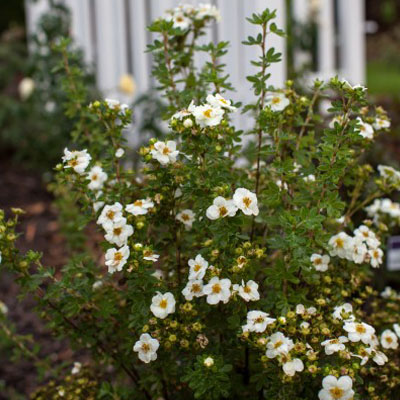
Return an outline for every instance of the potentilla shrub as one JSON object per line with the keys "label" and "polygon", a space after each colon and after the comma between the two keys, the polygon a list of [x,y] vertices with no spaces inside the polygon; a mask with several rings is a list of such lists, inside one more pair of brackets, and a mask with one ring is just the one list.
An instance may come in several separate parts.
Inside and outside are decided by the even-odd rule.
{"label": "potentilla shrub", "polygon": [[[261,32],[244,43],[254,49],[256,73],[247,78],[254,90],[254,103],[243,105],[236,102],[220,59],[227,51],[227,43],[197,45],[207,25],[220,18],[215,6],[180,6],[149,26],[157,38],[149,48],[155,58],[154,74],[169,105],[166,117],[170,130],[164,140],[152,140],[140,150],[143,166],[137,171],[128,170],[125,163],[123,130],[130,120],[130,110],[124,105],[109,99],[82,105],[76,101],[76,88],[80,87],[79,74],[70,70],[65,88],[70,96],[69,111],[83,115],[75,131],[77,149],[66,149],[57,170],[57,184],[80,208],[79,215],[68,223],[81,231],[89,228],[85,251],[75,252],[61,272],[41,265],[38,253],[20,254],[14,244],[17,218],[1,222],[2,263],[15,271],[24,290],[38,293],[40,310],[58,335],[69,337],[74,346],[92,352],[91,368],[104,380],[98,398],[155,399],[308,399],[312,400],[395,399],[399,392],[399,296],[389,288],[380,296],[370,284],[372,273],[383,266],[385,245],[391,223],[399,219],[399,206],[384,198],[400,187],[400,172],[388,166],[380,166],[378,172],[360,161],[373,144],[376,136],[391,125],[382,109],[370,105],[366,97],[366,89],[335,77],[327,82],[315,81],[306,97],[295,92],[291,81],[282,89],[269,85],[269,67],[281,58],[268,44],[270,35],[283,35],[273,22],[276,13],[267,10],[248,19]],[[246,112],[255,125],[249,133],[236,130],[230,119],[236,112]],[[194,55],[200,50],[211,57],[201,70],[195,69]],[[328,124],[319,113],[319,101],[330,101]],[[243,152],[243,139],[250,133],[250,144]],[[104,240],[98,242],[93,225]],[[65,44],[59,46],[66,60]]]}

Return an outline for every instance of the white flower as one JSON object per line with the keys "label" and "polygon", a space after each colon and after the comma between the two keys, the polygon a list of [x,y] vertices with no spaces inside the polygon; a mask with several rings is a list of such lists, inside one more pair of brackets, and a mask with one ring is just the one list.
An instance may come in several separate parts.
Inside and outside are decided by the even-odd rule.
{"label": "white flower", "polygon": [[310,175],[303,177],[303,180],[308,183],[311,182],[315,182],[316,178],[315,175],[311,174]]}
{"label": "white flower", "polygon": [[187,109],[183,109],[175,113],[171,118],[171,120],[174,119],[182,120],[182,119],[192,115],[192,113],[196,106],[194,105],[194,101],[192,101]]}
{"label": "white flower", "polygon": [[393,324],[393,328],[397,336],[400,338],[400,325],[396,323],[397,324]]}
{"label": "white flower", "polygon": [[380,248],[376,248],[376,249],[369,250],[368,253],[370,257],[370,263],[373,268],[378,268],[381,263],[382,265],[383,259],[383,252]]}
{"label": "white flower", "polygon": [[266,106],[267,106],[274,112],[278,112],[284,110],[289,104],[290,103],[288,98],[282,93],[271,93],[266,96],[265,101]]}
{"label": "white flower", "polygon": [[385,129],[389,128],[391,124],[390,120],[377,117],[375,120],[374,124],[373,122],[373,127],[377,130]]}
{"label": "white flower", "polygon": [[214,220],[228,216],[232,217],[236,214],[237,208],[233,201],[234,200],[227,200],[221,196],[217,196],[213,201],[213,205],[207,208],[206,215],[209,219]]}
{"label": "white flower", "polygon": [[350,321],[354,321],[353,310],[353,306],[349,303],[345,303],[343,304],[335,307],[332,315],[334,319],[341,320]]}
{"label": "white flower", "polygon": [[176,302],[172,293],[168,292],[164,294],[158,292],[152,299],[152,303],[150,309],[154,316],[161,319],[165,319],[168,315],[175,312],[175,306]]}
{"label": "white flower", "polygon": [[123,148],[118,148],[115,153],[115,157],[117,158],[121,158],[124,155],[125,151]]}
{"label": "white flower", "polygon": [[280,179],[275,182],[281,192],[283,190],[288,190],[288,186],[286,182],[282,182],[282,179],[281,181]]}
{"label": "white flower", "polygon": [[319,391],[318,396],[320,400],[350,400],[353,398],[354,392],[352,389],[353,382],[349,376],[343,376],[338,379],[334,375],[329,375],[323,379],[322,383],[323,389]]}
{"label": "white flower", "polygon": [[187,262],[190,268],[189,273],[189,280],[200,280],[204,277],[209,264],[200,254],[198,254],[195,259],[191,259]]}
{"label": "white flower", "polygon": [[122,217],[111,225],[107,225],[106,230],[105,240],[106,240],[110,243],[115,244],[120,247],[124,246],[127,242],[128,238],[133,234],[133,226],[126,224],[126,219]]}
{"label": "white flower", "polygon": [[191,21],[190,19],[186,17],[183,13],[178,13],[180,12],[176,13],[172,16],[173,26],[174,28],[178,28],[182,30],[186,30],[190,27]]}
{"label": "white flower", "polygon": [[192,210],[188,209],[186,209],[180,212],[176,215],[176,219],[184,224],[186,228],[190,229],[191,228],[193,223],[195,220],[195,214]]}
{"label": "white flower", "polygon": [[382,178],[392,184],[399,184],[400,182],[400,172],[389,166],[383,165],[379,165],[377,168]]}
{"label": "white flower", "polygon": [[350,251],[351,249],[351,258],[356,264],[360,264],[364,262],[367,254],[368,254],[368,250],[362,239],[358,236],[355,236],[351,242],[351,246],[349,250]]}
{"label": "white flower", "polygon": [[361,225],[354,231],[354,235],[361,238],[369,247],[375,248],[379,246],[380,242],[376,237],[375,233],[365,225]]}
{"label": "white flower", "polygon": [[315,307],[308,307],[310,308],[306,308],[308,309],[306,310],[309,315],[313,315],[316,314],[317,310]]}
{"label": "white flower", "polygon": [[285,335],[281,332],[277,332],[270,336],[267,345],[266,357],[270,358],[274,358],[280,355],[287,355],[294,346],[293,341],[289,338],[285,337]]}
{"label": "white flower", "polygon": [[230,111],[236,111],[236,107],[232,106],[230,100],[227,100],[217,93],[215,96],[211,94],[208,95],[206,99],[207,103],[211,105],[213,107],[217,108],[219,107],[224,108]]}
{"label": "white flower", "polygon": [[236,206],[246,215],[253,215],[257,216],[259,212],[257,202],[257,198],[255,194],[244,188],[237,188],[233,196],[233,201]]}
{"label": "white flower", "polygon": [[312,254],[311,258],[310,259],[315,269],[318,271],[324,272],[328,270],[329,266],[330,258],[328,255]]}
{"label": "white flower", "polygon": [[151,249],[145,249],[143,252],[143,259],[149,261],[157,262],[160,256],[159,255],[154,253]]}
{"label": "white flower", "polygon": [[148,209],[154,207],[154,203],[148,198],[146,199],[139,199],[134,202],[134,203],[126,205],[126,211],[136,216],[139,215],[144,215],[148,213]]}
{"label": "white flower", "polygon": [[348,235],[344,232],[341,232],[336,235],[332,236],[329,241],[328,244],[331,248],[330,253],[331,256],[337,256],[341,258],[348,258],[349,256],[349,249],[351,253],[352,241],[354,240]]}
{"label": "white flower", "polygon": [[334,128],[336,123],[339,123],[337,124],[342,125],[344,120],[344,116],[342,115],[337,115],[331,120],[329,124],[329,128],[333,129]]}
{"label": "white flower", "polygon": [[92,285],[92,288],[94,291],[100,289],[104,284],[105,283],[101,280],[99,280],[95,281]]}
{"label": "white flower", "polygon": [[119,249],[112,248],[107,250],[105,257],[106,262],[105,263],[108,267],[108,272],[112,274],[116,271],[121,271],[124,265],[125,265],[130,254],[129,247],[125,245]]}
{"label": "white flower", "polygon": [[300,324],[300,328],[304,329],[308,329],[310,327],[310,323],[309,323],[305,321],[304,321]]}
{"label": "white flower", "polygon": [[233,285],[233,290],[238,292],[240,297],[242,297],[246,302],[253,301],[257,301],[261,298],[260,297],[258,290],[258,286],[259,286],[255,281],[251,280],[250,280],[245,284],[244,284],[243,280],[241,285],[237,284]]}
{"label": "white flower", "polygon": [[64,150],[64,155],[61,160],[66,164],[63,168],[72,168],[75,172],[82,175],[89,164],[91,158],[90,154],[88,154],[86,149],[79,151],[69,151],[66,147]]}
{"label": "white flower", "polygon": [[381,366],[388,362],[388,357],[382,352],[375,349],[369,348],[364,349],[366,350],[368,354],[373,355],[373,360],[377,365]]}
{"label": "white flower", "polygon": [[33,79],[29,77],[24,77],[20,82],[18,86],[18,91],[20,96],[22,100],[26,100],[30,97],[33,92],[35,88],[35,83]]}
{"label": "white flower", "polygon": [[104,100],[108,107],[113,110],[120,111],[123,113],[125,113],[129,108],[130,107],[126,104],[121,104],[119,100],[107,98]]}
{"label": "white flower", "polygon": [[142,333],[140,338],[135,344],[133,348],[134,352],[138,352],[138,356],[141,361],[148,363],[157,359],[157,351],[159,347],[159,341],[153,338],[147,333]]}
{"label": "white flower", "polygon": [[297,358],[283,364],[283,370],[286,375],[290,376],[294,376],[296,372],[300,372],[304,370],[304,366],[303,361]]}
{"label": "white flower", "polygon": [[397,349],[398,347],[398,339],[395,333],[389,329],[386,329],[386,330],[382,332],[380,341],[383,348],[388,349]]}
{"label": "white flower", "polygon": [[71,374],[76,375],[74,374],[78,374],[81,371],[82,365],[80,362],[74,362],[73,367],[71,371]]}
{"label": "white flower", "polygon": [[88,183],[88,188],[91,190],[98,190],[102,189],[104,182],[107,180],[108,176],[103,170],[100,166],[96,166],[92,167],[88,174],[88,178],[90,181],[89,185]]}
{"label": "white flower", "polygon": [[364,138],[371,139],[373,139],[374,135],[374,131],[373,127],[369,124],[365,122],[359,117],[357,119],[358,126],[357,130],[358,130],[360,135]]}
{"label": "white flower", "polygon": [[185,287],[182,291],[182,293],[186,300],[189,301],[193,300],[193,297],[201,297],[203,294],[203,284],[202,280],[189,280],[186,285]]}
{"label": "white flower", "polygon": [[212,357],[208,357],[204,360],[203,364],[207,367],[209,368],[213,366],[214,364],[214,359]]}
{"label": "white flower", "polygon": [[243,332],[254,332],[261,333],[265,331],[268,325],[274,323],[277,319],[270,318],[268,314],[262,311],[254,310],[248,312],[247,317],[247,324],[242,326]]}
{"label": "white flower", "polygon": [[296,307],[296,314],[301,315],[305,314],[306,310],[304,305],[302,304],[297,304]]}
{"label": "white flower", "polygon": [[347,337],[343,336],[341,336],[338,338],[326,340],[320,344],[325,347],[325,353],[328,355],[334,354],[333,353],[345,350],[345,345],[343,344],[349,341]]}
{"label": "white flower", "polygon": [[186,118],[183,123],[184,127],[187,128],[191,128],[193,126],[193,122],[192,119],[188,118]]}
{"label": "white flower", "polygon": [[224,114],[224,110],[219,107],[214,107],[210,105],[206,104],[206,105],[195,106],[192,112],[197,124],[202,128],[214,126],[219,125],[222,119]]}
{"label": "white flower", "polygon": [[122,212],[123,208],[121,204],[117,202],[112,205],[106,205],[103,209],[99,217],[98,216],[97,224],[102,225],[105,230],[108,227],[113,225],[114,223],[123,218]]}
{"label": "white flower", "polygon": [[4,302],[0,301],[0,314],[6,315],[8,312],[8,308],[6,304]]}
{"label": "white flower", "polygon": [[348,333],[348,337],[351,342],[357,342],[362,341],[365,345],[370,343],[375,332],[375,329],[371,326],[365,323],[361,322],[362,323],[356,322],[351,322],[347,321],[342,328]]}
{"label": "white flower", "polygon": [[213,305],[217,304],[222,301],[224,303],[228,303],[231,293],[230,289],[231,285],[231,281],[228,279],[220,279],[217,277],[213,277],[203,289],[204,294],[207,295],[207,303]]}
{"label": "white flower", "polygon": [[162,165],[166,165],[169,163],[175,163],[179,152],[176,148],[176,141],[169,141],[165,142],[159,141],[154,144],[154,147],[151,151],[151,155]]}
{"label": "white flower", "polygon": [[199,19],[208,18],[213,18],[217,21],[220,21],[221,17],[220,13],[216,6],[210,4],[206,4],[200,3],[198,9],[197,7],[195,17],[198,21]]}

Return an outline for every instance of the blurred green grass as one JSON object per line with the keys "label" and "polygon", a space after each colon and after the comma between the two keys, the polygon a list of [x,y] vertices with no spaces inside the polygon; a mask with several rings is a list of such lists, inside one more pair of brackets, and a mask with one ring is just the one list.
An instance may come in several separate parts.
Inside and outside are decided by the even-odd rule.
{"label": "blurred green grass", "polygon": [[380,94],[395,95],[400,96],[400,65],[396,64],[390,64],[384,61],[369,61],[367,67],[367,85],[368,89],[371,94]]}

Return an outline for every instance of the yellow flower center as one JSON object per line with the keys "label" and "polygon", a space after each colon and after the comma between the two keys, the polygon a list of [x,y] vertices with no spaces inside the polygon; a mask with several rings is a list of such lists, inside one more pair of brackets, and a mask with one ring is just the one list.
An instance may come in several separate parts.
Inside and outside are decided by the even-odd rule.
{"label": "yellow flower center", "polygon": [[280,340],[278,341],[274,344],[274,348],[276,349],[283,345],[283,341]]}
{"label": "yellow flower center", "polygon": [[257,317],[255,320],[255,323],[258,323],[259,324],[264,322],[264,318],[260,316],[261,317]]}
{"label": "yellow flower center", "polygon": [[117,261],[121,261],[123,257],[122,254],[123,253],[117,252],[114,254],[114,260]]}
{"label": "yellow flower center", "polygon": [[386,337],[386,339],[385,339],[387,343],[391,344],[393,341],[392,337],[388,336],[390,337]]}
{"label": "yellow flower center", "polygon": [[221,292],[222,289],[221,288],[220,284],[217,283],[213,285],[212,288],[212,293],[213,293],[217,294]]}
{"label": "yellow flower center", "polygon": [[220,207],[219,208],[219,213],[221,217],[222,217],[226,215],[228,211],[227,211],[226,207],[222,206]]}
{"label": "yellow flower center", "polygon": [[194,269],[195,272],[197,272],[201,269],[201,265],[197,264],[196,264],[193,269]]}
{"label": "yellow flower center", "polygon": [[134,202],[134,206],[141,207],[143,205],[143,201],[141,200],[137,200]]}
{"label": "yellow flower center", "polygon": [[357,324],[356,327],[356,332],[362,334],[366,333],[366,328],[361,324]]}
{"label": "yellow flower center", "polygon": [[150,349],[151,349],[149,344],[145,343],[143,343],[141,347],[142,351],[146,353],[150,351]]}
{"label": "yellow flower center", "polygon": [[113,231],[114,235],[118,236],[121,235],[122,231],[122,228],[118,227],[116,228],[114,228]]}
{"label": "yellow flower center", "polygon": [[343,389],[342,389],[338,387],[334,387],[329,390],[329,391],[333,399],[341,399],[344,393]]}
{"label": "yellow flower center", "polygon": [[159,307],[165,309],[166,309],[166,308],[168,304],[167,300],[166,299],[162,299],[159,304]]}
{"label": "yellow flower center", "polygon": [[184,213],[184,214],[181,215],[181,217],[184,221],[188,221],[190,219],[189,215]]}
{"label": "yellow flower center", "polygon": [[252,200],[248,197],[244,197],[242,201],[243,201],[244,205],[247,207],[249,207],[252,202]]}
{"label": "yellow flower center", "polygon": [[108,219],[112,220],[114,218],[115,214],[114,212],[110,210],[111,211],[108,211],[106,215]]}
{"label": "yellow flower center", "polygon": [[199,284],[193,284],[191,288],[191,291],[194,293],[198,293],[202,290],[201,289]]}
{"label": "yellow flower center", "polygon": [[339,248],[343,248],[344,244],[344,242],[342,238],[337,238],[335,241],[337,247]]}
{"label": "yellow flower center", "polygon": [[211,116],[212,110],[210,109],[208,109],[204,111],[203,114],[206,118],[211,118]]}
{"label": "yellow flower center", "polygon": [[92,176],[92,180],[97,180],[98,179],[98,175],[97,174],[93,174]]}
{"label": "yellow flower center", "polygon": [[168,155],[170,153],[170,149],[168,147],[164,147],[162,151],[162,152],[164,155]]}
{"label": "yellow flower center", "polygon": [[251,288],[249,286],[245,286],[243,289],[244,292],[247,293],[251,293]]}
{"label": "yellow flower center", "polygon": [[72,167],[74,167],[78,165],[78,161],[75,159],[71,159],[73,160],[69,160],[68,164]]}
{"label": "yellow flower center", "polygon": [[275,104],[279,104],[281,101],[280,97],[273,97],[272,99],[272,103]]}
{"label": "yellow flower center", "polygon": [[323,264],[322,263],[322,259],[321,258],[317,258],[314,260],[314,264],[317,265]]}

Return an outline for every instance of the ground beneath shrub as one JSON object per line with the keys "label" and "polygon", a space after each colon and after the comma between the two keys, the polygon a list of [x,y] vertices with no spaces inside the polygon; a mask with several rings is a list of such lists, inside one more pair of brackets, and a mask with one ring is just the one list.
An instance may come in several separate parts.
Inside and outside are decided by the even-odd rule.
{"label": "ground beneath shrub", "polygon": [[[22,234],[18,242],[19,247],[23,252],[32,249],[42,252],[44,264],[60,268],[66,257],[64,239],[60,233],[55,211],[51,206],[52,196],[47,192],[39,174],[22,168],[1,157],[0,164],[0,209],[4,209],[8,213],[11,207],[19,207],[26,210],[26,214],[22,216],[19,230]],[[69,361],[73,362],[72,353],[67,343],[53,337],[34,312],[35,301],[31,296],[21,302],[17,298],[19,292],[18,287],[14,282],[12,274],[0,270],[0,299],[9,307],[9,318],[17,327],[17,333],[24,335],[32,335],[35,342],[41,346],[43,355],[51,355],[54,362]],[[9,360],[10,352],[0,350],[0,379],[6,386],[7,393],[0,392],[0,400],[12,400],[20,398],[13,391],[22,394],[24,399],[37,386],[36,374],[31,362],[27,361],[15,362]]]}

